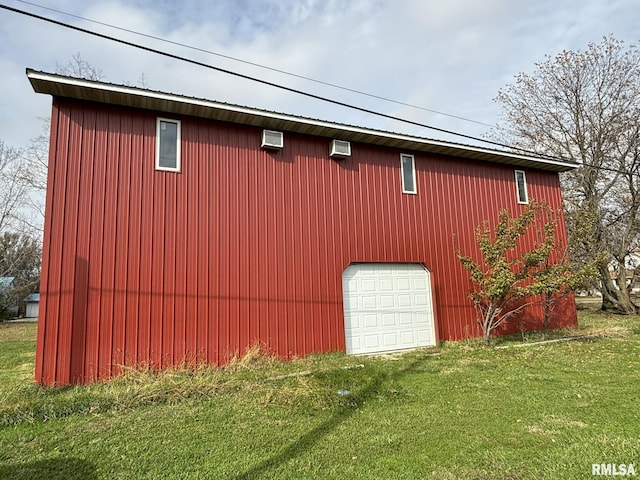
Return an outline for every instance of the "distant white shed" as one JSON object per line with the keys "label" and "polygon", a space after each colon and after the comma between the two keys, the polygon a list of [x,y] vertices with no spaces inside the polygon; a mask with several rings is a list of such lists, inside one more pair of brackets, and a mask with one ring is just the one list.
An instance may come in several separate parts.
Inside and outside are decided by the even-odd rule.
{"label": "distant white shed", "polygon": [[23,301],[24,301],[26,305],[26,309],[25,318],[37,318],[38,316],[39,301],[40,293],[32,293],[26,297]]}

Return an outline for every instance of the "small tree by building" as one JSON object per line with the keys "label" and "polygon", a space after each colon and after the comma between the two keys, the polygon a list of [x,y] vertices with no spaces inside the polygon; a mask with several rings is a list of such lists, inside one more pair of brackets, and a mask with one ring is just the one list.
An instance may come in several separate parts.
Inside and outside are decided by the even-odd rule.
{"label": "small tree by building", "polygon": [[[557,219],[552,210],[544,203],[531,202],[518,217],[512,217],[506,209],[499,213],[498,222],[492,230],[487,221],[476,227],[476,238],[482,258],[479,262],[464,254],[456,245],[456,254],[465,270],[469,271],[473,287],[469,296],[478,312],[478,322],[482,330],[484,343],[488,344],[495,330],[519,313],[527,306],[542,301],[545,307],[545,315],[543,327],[548,329],[553,308],[558,299],[570,292],[579,280],[575,266],[564,257],[558,257],[558,245],[556,234]],[[535,247],[518,255],[519,242],[529,230],[538,239]],[[578,269],[583,276],[589,273]]]}

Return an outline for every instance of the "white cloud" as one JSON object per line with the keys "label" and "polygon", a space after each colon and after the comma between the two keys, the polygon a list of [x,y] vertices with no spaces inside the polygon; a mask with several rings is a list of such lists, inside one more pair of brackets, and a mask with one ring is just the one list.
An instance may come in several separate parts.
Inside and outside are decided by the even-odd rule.
{"label": "white cloud", "polygon": [[[640,16],[635,0],[541,0],[537,2],[442,0],[353,0],[218,0],[152,1],[51,0],[48,6],[67,12],[305,76],[440,111],[495,124],[499,113],[493,99],[498,91],[520,71],[532,71],[534,63],[565,48],[579,49],[609,33],[630,43],[635,42]],[[0,137],[9,144],[21,146],[40,133],[37,116],[47,116],[51,99],[33,93],[23,73],[26,66],[50,71],[79,51],[83,58],[103,70],[110,82],[136,82],[143,72],[151,88],[280,111],[440,138],[438,133],[358,113],[219,73],[56,27],[0,9],[0,63],[6,95],[0,98]],[[218,57],[103,27],[10,1],[11,5],[224,68],[354,104],[473,135],[481,135],[488,127],[389,103]]]}

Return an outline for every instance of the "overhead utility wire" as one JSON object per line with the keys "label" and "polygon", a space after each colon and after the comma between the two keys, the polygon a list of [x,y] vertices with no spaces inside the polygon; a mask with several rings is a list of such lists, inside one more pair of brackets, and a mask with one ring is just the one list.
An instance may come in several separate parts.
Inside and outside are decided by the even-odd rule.
{"label": "overhead utility wire", "polygon": [[250,61],[208,50],[179,42],[174,41],[107,23],[91,19],[34,3],[24,0],[15,0],[21,3],[33,6],[60,14],[107,27],[177,46],[212,55],[279,73],[323,85],[380,100],[452,118],[493,128],[494,125],[452,114],[407,103],[370,93],[302,75]]}
{"label": "overhead utility wire", "polygon": [[[358,94],[409,107],[485,126],[493,127],[493,125],[483,122],[418,106],[357,90],[305,76],[245,60],[182,43],[173,41],[152,35],[139,32],[133,30],[69,13],[35,3],[22,0],[15,0],[19,2],[89,22],[130,33],[155,40],[209,54],[254,66],[276,72]],[[478,138],[479,141],[491,143],[529,153],[541,157],[551,159],[558,159],[556,157],[535,152],[526,149],[489,141]],[[618,169],[602,166],[589,166],[592,168],[625,175],[629,173]],[[639,176],[635,173],[630,174],[634,176]],[[357,107],[353,106],[351,108],[360,109]],[[385,114],[374,113],[377,115],[383,115]],[[407,120],[399,119],[397,119],[404,122]],[[453,133],[457,136],[462,134]],[[189,61],[187,58],[182,60]],[[436,128],[427,126],[427,128]],[[578,165],[584,165],[579,162]]]}
{"label": "overhead utility wire", "polygon": [[[66,12],[25,0],[15,0],[21,3],[29,5],[99,25],[159,41],[227,59],[283,74],[350,92],[396,104],[429,112],[472,123],[490,127],[494,127],[494,125],[452,114],[391,99],[381,96],[305,76],[242,59],[197,47],[179,42],[121,27],[115,25]],[[627,172],[609,167],[601,166],[598,167],[592,166],[588,168],[594,168],[615,173],[626,175]],[[535,155],[554,159],[555,157],[534,152]],[[530,152],[527,150],[520,148],[521,151]],[[508,148],[516,148],[505,144]],[[632,173],[633,176],[639,176],[635,173]],[[487,140],[480,139],[482,142]]]}
{"label": "overhead utility wire", "polygon": [[385,118],[460,137],[518,151],[524,154],[553,161],[565,161],[555,157],[546,155],[519,147],[507,145],[502,143],[432,126],[418,122],[379,112],[307,92],[260,79],[212,65],[145,46],[107,35],[92,31],[12,7],[0,4],[0,8],[80,32],[93,36],[136,48],[145,51],[213,70],[287,91],[325,102]]}

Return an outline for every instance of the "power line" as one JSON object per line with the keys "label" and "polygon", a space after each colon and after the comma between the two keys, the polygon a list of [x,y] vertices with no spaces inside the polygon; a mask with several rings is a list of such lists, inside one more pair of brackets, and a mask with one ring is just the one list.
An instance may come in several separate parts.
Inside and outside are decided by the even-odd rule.
{"label": "power line", "polygon": [[[378,112],[295,89],[224,69],[183,57],[88,30],[11,7],[0,4],[1,8],[95,36],[189,63],[243,78],[277,88],[366,113],[434,130],[441,132],[482,142],[525,153],[543,159],[569,161],[555,156],[544,154],[523,148],[439,128]],[[478,121],[398,101],[308,77],[226,55],[174,41],[124,28],[72,14],[23,0],[16,1],[100,25],[156,40],[232,60],[291,76],[347,91],[397,104],[430,112],[486,126],[493,127],[493,125]],[[638,173],[619,170],[614,168],[603,166],[590,166],[583,163],[577,163],[577,165],[624,175],[640,176]]]}
{"label": "power line", "polygon": [[250,61],[227,55],[175,41],[125,28],[73,14],[24,0],[15,0],[21,3],[33,6],[63,15],[89,22],[99,25],[133,34],[158,41],[231,60],[289,76],[301,79],[323,85],[395,104],[412,108],[484,126],[493,128],[494,125],[460,116],[392,99],[382,96],[347,87],[302,75]]}
{"label": "power line", "polygon": [[0,4],[0,8],[56,25],[100,38],[108,40],[145,51],[213,70],[240,78],[248,80],[329,103],[373,115],[416,126],[429,129],[443,133],[493,145],[512,150],[538,158],[555,161],[565,161],[555,157],[522,148],[453,131],[437,127],[372,110],[300,90],[271,82],[191,59],[107,35],[89,30],[9,6]]}

